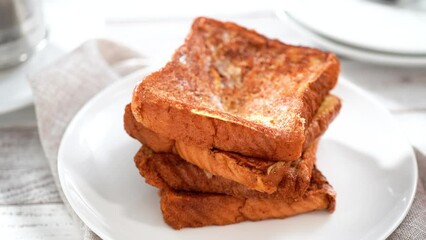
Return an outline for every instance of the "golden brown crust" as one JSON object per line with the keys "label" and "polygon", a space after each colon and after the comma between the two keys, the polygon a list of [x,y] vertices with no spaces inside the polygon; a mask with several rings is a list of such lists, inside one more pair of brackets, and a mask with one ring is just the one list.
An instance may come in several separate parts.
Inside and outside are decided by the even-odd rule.
{"label": "golden brown crust", "polygon": [[156,133],[145,127],[141,124],[136,121],[135,120],[132,113],[130,104],[125,106],[124,118],[124,128],[127,133],[132,137],[136,139],[142,143],[142,144],[150,146],[150,148],[156,152],[172,152],[174,147],[175,142],[167,138],[162,137]]}
{"label": "golden brown crust", "polygon": [[[175,141],[164,137],[143,126],[141,123],[137,122],[132,113],[130,104],[128,104],[125,109],[124,120],[124,125],[128,134],[142,143],[147,145],[156,152],[172,152],[175,144]],[[325,132],[329,125],[338,114],[341,108],[341,102],[339,98],[332,95],[327,95],[324,99],[313,118],[309,126],[305,132],[305,140],[304,149],[305,149]],[[182,141],[181,144],[185,144]]]}
{"label": "golden brown crust", "polygon": [[260,157],[278,161],[298,159],[301,155],[305,141],[305,132],[319,106],[329,91],[336,83],[339,70],[339,63],[335,55],[314,49],[292,46],[270,39],[232,23],[225,23],[205,18],[198,18],[193,24],[192,29],[183,46],[178,49],[172,59],[163,69],[148,76],[135,89],[132,101],[132,111],[138,121],[148,128],[170,139],[178,140],[186,144],[208,149],[215,148],[227,151],[237,152],[245,156]]}
{"label": "golden brown crust", "polygon": [[186,161],[174,154],[165,154],[155,153],[146,146],[142,147],[135,156],[135,163],[140,173],[145,179],[147,183],[161,189],[168,188],[172,188],[177,190],[192,191],[208,193],[221,193],[238,197],[247,197],[268,198],[287,199],[289,200],[298,198],[304,194],[308,188],[310,184],[312,172],[315,160],[316,144],[312,146],[310,151],[306,151],[301,159],[289,164],[283,168],[283,172],[280,176],[281,181],[275,184],[276,191],[270,194],[251,189],[245,185],[210,173]]}
{"label": "golden brown crust", "polygon": [[[143,126],[141,123],[137,122],[132,113],[130,103],[125,107],[124,122],[124,126],[126,131],[130,136],[147,145],[156,152],[173,152],[175,141],[164,137]],[[313,118],[309,126],[305,132],[306,139],[304,149],[305,149],[325,132],[329,125],[338,114],[341,107],[341,102],[339,98],[332,95],[328,95],[321,104]]]}
{"label": "golden brown crust", "polygon": [[[178,155],[183,159],[212,174],[240,183],[249,189],[270,194],[276,192],[279,184],[284,181],[298,182],[301,189],[306,189],[309,184],[312,169],[315,162],[315,155],[317,148],[317,144],[315,143],[308,147],[300,159],[295,161],[282,161],[278,162],[246,157],[236,154],[218,150],[203,149],[182,144],[176,142],[176,147]],[[302,171],[295,171],[295,168],[299,169]]]}
{"label": "golden brown crust", "polygon": [[[261,159],[242,156],[238,154],[217,150],[204,149],[194,146],[187,145],[182,142],[170,140],[146,128],[134,119],[128,105],[125,112],[125,127],[127,132],[132,136],[151,148],[156,152],[172,152],[173,147],[182,158],[208,172],[238,182],[251,189],[268,193],[276,192],[278,184],[282,181],[284,175],[290,176],[292,170],[290,166],[297,166],[290,161],[284,161],[278,162]],[[310,142],[314,142],[314,137],[320,136],[327,128],[329,124],[338,112],[340,108],[340,99],[331,95],[326,97],[310,125],[306,134]],[[315,158],[316,146],[306,150],[303,163],[298,165],[301,172],[292,174],[297,177],[298,189],[305,189],[309,183],[312,168]],[[308,158],[305,156],[313,156]]]}
{"label": "golden brown crust", "polygon": [[174,229],[179,229],[187,227],[200,227],[210,225],[226,225],[240,222],[245,220],[240,212],[240,208],[243,206],[244,200],[224,195],[216,194],[200,194],[188,192],[178,192],[170,189],[161,190],[161,209],[164,221]]}
{"label": "golden brown crust", "polygon": [[333,95],[327,95],[324,99],[313,118],[309,126],[305,132],[305,138],[306,140],[304,146],[304,150],[313,142],[321,136],[328,128],[331,122],[333,121],[340,111],[341,107],[341,100],[337,97]]}
{"label": "golden brown crust", "polygon": [[335,193],[324,177],[316,168],[314,172],[311,186],[306,194],[301,198],[295,201],[287,201],[280,199],[271,198],[267,199],[263,198],[246,198],[236,197],[220,194],[207,194],[192,192],[177,191],[169,189],[165,189],[161,191],[161,208],[165,222],[175,229],[179,229],[187,227],[199,227],[211,225],[223,225],[235,223],[248,220],[253,221],[275,218],[284,218],[306,212],[317,210],[326,209],[333,213],[335,204]]}

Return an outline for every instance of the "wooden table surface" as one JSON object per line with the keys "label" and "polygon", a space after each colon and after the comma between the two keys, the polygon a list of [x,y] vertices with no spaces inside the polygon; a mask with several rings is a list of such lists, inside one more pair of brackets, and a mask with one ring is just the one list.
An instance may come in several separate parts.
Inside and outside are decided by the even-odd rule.
{"label": "wooden table surface", "polygon": [[[124,1],[116,1],[101,7],[87,1],[72,1],[45,0],[46,17],[50,30],[50,40],[66,52],[74,48],[86,39],[100,36],[121,42],[139,51],[146,56],[155,59],[164,59],[171,55],[174,49],[182,43],[194,16],[205,14],[222,19],[235,21],[273,38],[278,38],[285,42],[315,46],[278,20],[270,9],[274,8],[273,1],[265,1],[261,8],[256,5],[256,1],[252,1],[243,9],[234,6],[236,10],[228,9],[224,12],[207,4],[199,6],[199,11],[176,12],[168,10],[159,14],[165,1],[159,1],[157,5],[143,8],[143,6],[131,7],[138,3],[120,4]],[[78,230],[62,204],[39,142],[30,137],[37,134],[34,128],[36,121],[33,105],[27,108],[0,116],[0,127],[4,134],[0,135],[0,239],[78,239]],[[404,68],[370,65],[342,59],[342,75],[371,94],[389,110],[398,122],[415,150],[417,158],[421,160],[420,171],[426,171],[426,68]],[[23,140],[28,136],[29,141],[11,142],[8,137],[8,129],[16,132],[18,128]],[[26,150],[11,152],[4,151],[6,145]],[[78,20],[71,20],[78,10]]]}

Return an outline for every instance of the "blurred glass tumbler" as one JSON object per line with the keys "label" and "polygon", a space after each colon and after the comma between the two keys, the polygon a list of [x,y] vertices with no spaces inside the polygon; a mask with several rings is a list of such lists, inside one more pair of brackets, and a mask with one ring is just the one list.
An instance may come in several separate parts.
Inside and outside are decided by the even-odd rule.
{"label": "blurred glass tumbler", "polygon": [[38,45],[42,43],[46,36],[46,28],[43,19],[41,1],[39,0],[0,0],[0,68],[4,68],[16,65],[27,60],[30,55],[35,51]]}

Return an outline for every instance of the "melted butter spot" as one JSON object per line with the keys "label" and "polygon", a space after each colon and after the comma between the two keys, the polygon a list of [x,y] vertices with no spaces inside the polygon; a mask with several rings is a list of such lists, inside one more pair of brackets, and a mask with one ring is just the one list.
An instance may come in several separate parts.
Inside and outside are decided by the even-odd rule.
{"label": "melted butter spot", "polygon": [[191,113],[193,113],[199,115],[208,117],[218,119],[225,121],[229,121],[230,120],[223,117],[216,114],[210,113],[206,111],[202,110],[195,109],[191,109]]}
{"label": "melted butter spot", "polygon": [[208,112],[204,110],[195,109],[191,109],[191,113],[207,117],[221,120],[227,122],[235,123],[246,127],[252,129],[256,131],[260,131],[258,129],[249,124],[246,124],[242,122],[233,120],[216,114]]}
{"label": "melted butter spot", "polygon": [[247,119],[255,122],[258,123],[268,126],[273,126],[274,120],[276,120],[272,117],[261,115],[256,114],[252,114],[248,116],[247,115]]}

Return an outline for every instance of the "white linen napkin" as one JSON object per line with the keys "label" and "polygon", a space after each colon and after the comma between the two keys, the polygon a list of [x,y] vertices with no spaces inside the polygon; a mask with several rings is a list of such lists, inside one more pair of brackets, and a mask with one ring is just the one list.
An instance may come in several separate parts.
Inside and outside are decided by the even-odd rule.
{"label": "white linen napkin", "polygon": [[139,54],[121,45],[105,40],[92,40],[85,43],[81,46],[49,67],[36,74],[29,77],[29,81],[33,91],[38,127],[39,135],[44,152],[47,158],[60,195],[70,213],[82,230],[82,238],[86,240],[99,239],[78,217],[72,209],[66,199],[61,189],[59,182],[57,166],[57,158],[60,142],[64,132],[68,124],[81,107],[92,97],[99,92],[105,87],[113,82],[134,71],[144,67],[144,62]]}

